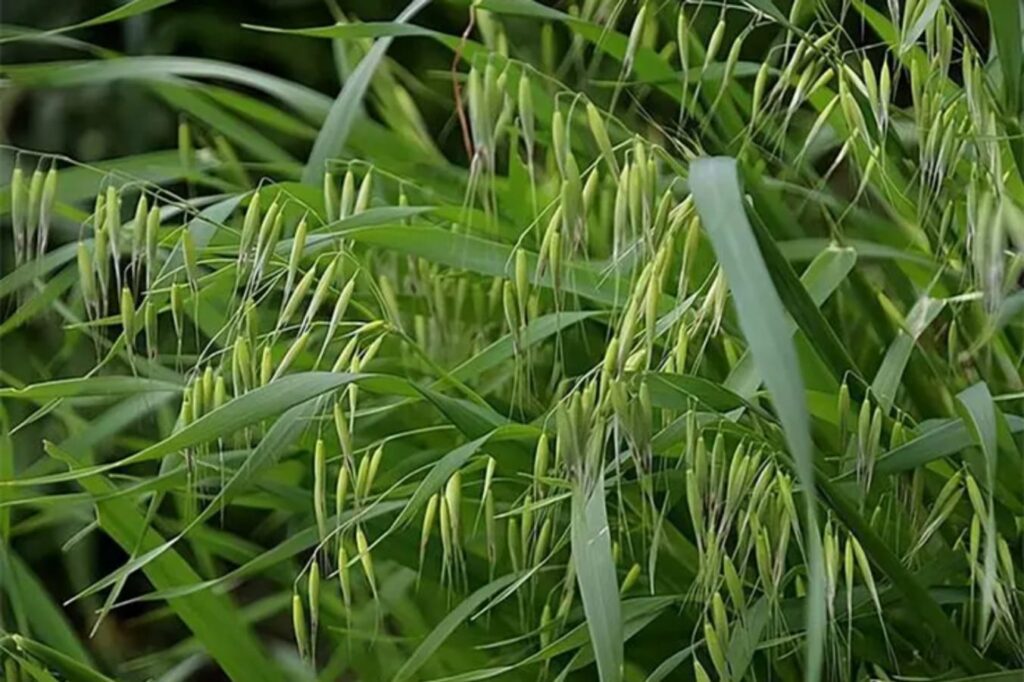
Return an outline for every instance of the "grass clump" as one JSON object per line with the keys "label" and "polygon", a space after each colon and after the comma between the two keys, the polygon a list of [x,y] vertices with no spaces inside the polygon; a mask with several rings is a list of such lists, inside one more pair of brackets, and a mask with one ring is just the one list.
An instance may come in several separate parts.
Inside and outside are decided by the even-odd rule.
{"label": "grass clump", "polygon": [[[117,158],[101,168],[15,148],[3,208],[7,218],[0,425],[1,647],[7,679],[181,679],[206,668],[232,679],[481,679],[720,680],[1015,679],[1022,674],[1023,339],[1020,321],[1024,194],[1020,6],[985,2],[987,14],[952,3],[675,3],[588,1],[560,10],[531,1],[455,3],[463,32],[427,28],[414,1],[395,21],[363,23],[338,11],[336,24],[304,29],[257,27],[262,39],[331,39],[348,71],[336,100],[285,79],[216,62],[118,56],[75,64],[6,64],[5,77],[23,90],[93,84],[127,77],[181,115],[176,144],[154,168]],[[391,40],[421,41],[445,52],[446,73],[411,71],[386,53]],[[440,96],[455,103],[448,130],[434,130],[423,113]],[[160,5],[137,0],[96,22],[118,21]],[[48,41],[56,34],[14,33],[12,41]]]}

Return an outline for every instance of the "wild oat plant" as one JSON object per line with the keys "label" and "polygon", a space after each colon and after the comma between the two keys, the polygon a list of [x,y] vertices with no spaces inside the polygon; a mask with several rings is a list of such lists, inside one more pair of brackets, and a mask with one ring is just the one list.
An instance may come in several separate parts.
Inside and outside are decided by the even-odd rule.
{"label": "wild oat plant", "polygon": [[[153,92],[181,115],[177,149],[93,166],[8,147],[14,170],[1,202],[6,219],[0,460],[3,668],[7,680],[700,680],[1024,680],[1024,465],[1022,461],[1024,174],[1022,4],[1016,0],[980,2],[684,2],[585,0],[561,11],[529,0],[484,0],[447,8],[465,19],[465,33],[450,36],[414,23],[427,0],[415,0],[395,21],[362,23],[347,13],[323,28],[255,30],[333,40],[349,68],[336,99],[263,72],[210,60],[107,55],[73,63],[5,64],[7,88],[64,88],[126,79]],[[386,53],[393,40],[435,42],[450,52],[451,69],[416,83]],[[425,92],[443,93],[452,112],[445,153],[419,112]],[[165,3],[136,0],[90,23],[116,21]],[[11,32],[6,41],[71,41],[64,34]]]}

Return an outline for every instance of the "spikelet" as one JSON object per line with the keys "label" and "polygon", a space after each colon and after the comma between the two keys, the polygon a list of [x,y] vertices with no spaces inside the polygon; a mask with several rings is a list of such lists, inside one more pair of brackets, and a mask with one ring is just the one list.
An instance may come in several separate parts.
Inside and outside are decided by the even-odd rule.
{"label": "spikelet", "polygon": [[286,352],[275,371],[271,380],[276,379],[284,375],[293,363],[296,358],[303,352],[312,332],[306,331],[296,338]]}
{"label": "spikelet", "polygon": [[629,570],[623,580],[620,587],[620,594],[625,594],[637,583],[641,574],[641,567],[639,563],[634,563]]}
{"label": "spikelet", "polygon": [[143,307],[145,344],[147,357],[152,359],[157,357],[158,351],[158,312],[157,305],[151,298],[147,297],[144,302]]}
{"label": "spikelet", "polygon": [[317,269],[314,264],[302,278],[291,294],[288,298],[279,316],[275,329],[280,330],[288,324],[298,309],[313,283],[317,273]]}
{"label": "spikelet", "polygon": [[332,223],[338,220],[339,198],[334,176],[329,172],[324,173],[323,191],[325,210],[325,216],[327,223]]}
{"label": "spikelet", "polygon": [[[23,170],[16,163],[12,173],[10,188],[11,196],[11,219],[14,236],[16,265],[22,263],[27,257],[26,211],[28,200]],[[96,225],[100,225],[101,221],[97,220]],[[96,201],[100,202],[99,194]]]}
{"label": "spikelet", "polygon": [[87,313],[99,306],[98,305],[95,276],[93,268],[92,258],[84,242],[79,242],[77,245],[76,255],[80,286]]}
{"label": "spikelet", "polygon": [[361,566],[374,595],[376,595],[377,591],[373,564],[369,546],[365,535],[361,527],[356,527],[356,540]]}
{"label": "spikelet", "polygon": [[31,258],[36,248],[36,242],[40,221],[40,212],[43,196],[44,174],[38,166],[32,174],[28,189],[28,203],[26,208],[25,237],[25,260]]}
{"label": "spikelet", "polygon": [[326,497],[326,447],[323,439],[318,439],[314,448],[313,471],[313,491],[314,513],[320,541],[323,542],[327,536]]}
{"label": "spikelet", "polygon": [[507,524],[507,529],[506,536],[510,561],[514,571],[518,572],[522,567],[522,553],[520,537],[521,534],[518,523],[515,517],[510,517]]}
{"label": "spikelet", "polygon": [[297,226],[293,239],[287,267],[286,279],[283,297],[288,299],[292,289],[298,269],[299,263],[303,255],[305,247],[308,228],[305,214],[300,220]]}
{"label": "spikelet", "polygon": [[425,508],[421,531],[419,551],[419,555],[420,567],[422,567],[426,551],[436,518],[439,504],[439,496],[436,492],[429,499]]}
{"label": "spikelet", "polygon": [[314,557],[310,570],[308,582],[308,593],[310,612],[310,658],[311,662],[315,663],[316,642],[319,625],[319,613],[321,580],[319,564]]}
{"label": "spikelet", "polygon": [[120,306],[120,316],[125,340],[129,350],[133,347],[134,340],[138,331],[136,323],[136,315],[133,296],[129,288],[125,287],[121,289]]}
{"label": "spikelet", "polygon": [[368,208],[372,197],[373,183],[373,169],[369,168],[360,185],[353,208],[353,215],[360,214]]}
{"label": "spikelet", "polygon": [[343,602],[347,612],[351,607],[351,597],[352,593],[351,584],[351,576],[347,551],[343,542],[339,541],[338,558],[338,572],[340,585],[343,598]]}
{"label": "spikelet", "polygon": [[310,640],[301,596],[295,591],[292,601],[292,617],[293,629],[300,658],[306,660],[310,651]]}

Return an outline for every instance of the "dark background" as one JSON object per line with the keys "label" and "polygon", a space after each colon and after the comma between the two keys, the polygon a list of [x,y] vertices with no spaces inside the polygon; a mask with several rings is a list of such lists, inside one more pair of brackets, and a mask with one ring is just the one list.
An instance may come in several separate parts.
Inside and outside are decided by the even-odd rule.
{"label": "dark background", "polygon": [[[332,25],[338,7],[347,17],[364,21],[392,20],[408,3],[394,0],[266,0],[238,1],[182,0],[125,21],[77,30],[63,36],[128,55],[175,55],[200,57],[243,65],[301,83],[333,96],[340,87],[330,41],[257,32],[243,27],[242,23],[288,28]],[[139,84],[122,84],[27,92],[12,88],[0,89],[0,139],[6,145],[42,152],[66,154],[85,162],[175,147],[177,115]],[[447,143],[458,142],[449,124],[451,87],[439,77],[451,67],[451,53],[428,40],[412,39],[394,41],[388,54],[439,95],[418,101],[429,124]],[[43,30],[71,25],[110,11],[122,4],[114,0],[0,0],[0,24]],[[55,60],[92,59],[93,55],[78,49],[19,41],[0,45],[0,64],[9,65]],[[422,10],[416,22],[459,35],[465,27],[466,8],[439,1]],[[302,159],[307,149],[292,149]]]}

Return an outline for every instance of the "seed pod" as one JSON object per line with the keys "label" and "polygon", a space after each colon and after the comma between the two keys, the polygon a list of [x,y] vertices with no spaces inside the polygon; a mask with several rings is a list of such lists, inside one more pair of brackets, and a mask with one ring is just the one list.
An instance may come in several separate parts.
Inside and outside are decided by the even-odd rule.
{"label": "seed pod", "polygon": [[133,345],[136,334],[134,300],[133,295],[129,289],[126,287],[122,288],[120,300],[120,311],[121,321],[126,342],[130,349]]}
{"label": "seed pod", "polygon": [[870,460],[873,462],[878,451],[880,440],[883,417],[880,407],[875,407],[873,412],[870,426],[868,439]]}
{"label": "seed pod", "polygon": [[755,558],[758,571],[762,584],[762,589],[770,593],[774,592],[776,582],[769,548],[769,541],[766,529],[762,528],[756,530],[752,529],[754,531],[755,543]]}
{"label": "seed pod", "polygon": [[442,544],[443,556],[443,561],[446,565],[452,553],[452,543],[450,513],[448,505],[444,497],[440,497],[440,532]]}
{"label": "seed pod", "polygon": [[37,253],[41,256],[46,250],[49,232],[57,190],[58,172],[54,161],[47,172],[43,184],[42,195],[40,203],[39,232],[37,243]]}
{"label": "seed pod", "polygon": [[106,300],[109,289],[109,263],[110,257],[108,252],[109,244],[109,234],[106,228],[98,223],[94,235],[93,263],[92,267],[99,282],[99,292],[101,296],[101,304],[104,311],[107,309]]}
{"label": "seed pod", "polygon": [[541,616],[539,630],[539,640],[542,651],[550,644],[552,635],[551,629],[552,617],[551,609],[549,603],[545,602]]}
{"label": "seed pod", "polygon": [[293,629],[300,658],[304,660],[307,658],[310,647],[309,636],[301,598],[297,592],[293,593],[292,606],[292,613]]}
{"label": "seed pod", "polygon": [[[352,296],[355,285],[355,274],[351,279],[347,282],[335,304],[324,342],[321,352],[321,357],[326,350],[327,346],[333,338],[338,326],[343,318]],[[340,254],[336,262],[340,260],[342,256]],[[340,371],[340,369],[335,369],[331,371]],[[329,280],[325,275],[324,280]],[[342,366],[348,362],[347,359]],[[317,294],[314,294],[315,301]],[[333,280],[333,271],[331,278]]]}
{"label": "seed pod", "polygon": [[987,514],[987,506],[985,502],[980,488],[974,476],[968,473],[965,481],[969,499],[975,513],[980,517],[985,517]]}
{"label": "seed pod", "polygon": [[582,199],[584,211],[587,216],[592,215],[595,210],[594,204],[594,200],[597,195],[598,189],[600,182],[600,175],[598,169],[594,168],[588,175],[582,194]]}
{"label": "seed pod", "polygon": [[845,448],[846,439],[849,427],[850,399],[850,395],[848,385],[844,382],[840,387],[838,396],[837,413],[838,425],[840,436],[840,451]]}
{"label": "seed pod", "polygon": [[311,331],[306,331],[297,338],[287,350],[276,370],[273,375],[273,379],[277,379],[285,373],[297,357],[302,353],[306,346],[311,335]]}
{"label": "seed pod", "polygon": [[521,539],[522,555],[525,561],[528,557],[528,548],[533,532],[533,517],[534,513],[532,496],[528,493],[525,498],[521,515],[522,520],[521,533]]}
{"label": "seed pod", "polygon": [[227,401],[226,385],[223,377],[219,374],[215,377],[214,385],[212,405],[215,410],[223,406]]}
{"label": "seed pod", "polygon": [[179,122],[177,134],[178,145],[179,161],[187,177],[190,174],[193,166],[193,161],[194,151],[190,128],[187,121],[183,118]]}
{"label": "seed pod", "polygon": [[484,482],[482,492],[482,499],[487,497],[488,493],[490,492],[496,467],[496,459],[490,456],[487,456],[487,462],[485,472]]}
{"label": "seed pod", "polygon": [[259,255],[266,250],[266,246],[271,237],[276,225],[280,219],[281,208],[277,197],[276,196],[261,219],[257,238],[256,247]]}
{"label": "seed pod", "polygon": [[695,658],[694,661],[694,673],[696,682],[712,682],[710,677],[699,660]]}
{"label": "seed pod", "polygon": [[719,592],[715,592],[712,598],[711,610],[714,628],[723,646],[728,647],[730,642],[728,620],[724,602]]}
{"label": "seed pod", "polygon": [[1004,580],[1008,583],[1011,592],[1016,592],[1016,582],[1014,562],[1010,547],[1005,538],[1001,537],[997,537],[997,553],[1000,569],[1002,572]]}
{"label": "seed pod", "polygon": [[277,211],[273,220],[270,224],[269,230],[264,241],[261,234],[261,243],[259,259],[257,269],[260,274],[266,271],[274,254],[283,229],[284,219],[284,213],[281,211]]}
{"label": "seed pod", "polygon": [[264,346],[262,350],[260,370],[260,385],[263,386],[267,385],[272,380],[273,374],[273,368],[272,353],[269,346]]}
{"label": "seed pod", "polygon": [[460,540],[461,534],[460,512],[461,506],[461,472],[455,471],[449,479],[446,485],[444,496],[449,510],[452,535],[453,541],[457,547]]}
{"label": "seed pod", "polygon": [[489,564],[493,567],[496,557],[496,517],[493,491],[488,490],[484,496],[485,534],[486,538],[488,558]]}
{"label": "seed pod", "polygon": [[633,62],[637,50],[641,44],[646,26],[648,5],[644,2],[641,6],[633,22],[627,43],[626,51],[623,61],[623,69],[625,73],[629,73],[632,69]]}
{"label": "seed pod", "polygon": [[319,564],[315,557],[310,568],[310,573],[308,583],[308,594],[310,609],[310,617],[313,644],[315,639],[318,629],[321,579]]}
{"label": "seed pod", "polygon": [[361,527],[356,527],[356,537],[357,547],[362,568],[367,579],[371,587],[371,591],[376,595],[376,587],[373,564],[368,543]]}
{"label": "seed pod", "polygon": [[190,285],[194,291],[198,291],[198,283],[199,277],[197,249],[193,238],[190,231],[186,229],[182,234],[182,244],[186,269],[186,276]]}
{"label": "seed pod", "polygon": [[647,287],[644,303],[645,343],[648,349],[653,347],[656,330],[658,311],[658,305],[660,301],[661,293],[660,284],[656,277],[652,277]]}
{"label": "seed pod", "polygon": [[851,535],[849,539],[853,546],[853,552],[865,583],[879,612],[881,608],[876,586],[868,559],[862,547],[855,537]]}
{"label": "seed pod", "polygon": [[507,325],[514,338],[514,350],[518,353],[518,343],[517,343],[520,318],[517,309],[513,282],[505,281],[503,285],[502,297],[504,316]]}
{"label": "seed pod", "polygon": [[147,297],[144,302],[143,306],[144,310],[144,331],[147,356],[154,359],[157,356],[158,348],[158,313],[157,306],[151,298]]}
{"label": "seed pod", "polygon": [[340,257],[333,259],[321,277],[314,292],[313,296],[304,316],[302,324],[303,327],[308,327],[314,319],[334,280],[335,272],[340,261]]}
{"label": "seed pod", "polygon": [[245,262],[247,258],[260,225],[260,196],[259,192],[254,192],[247,208],[244,218],[239,243],[239,263]]}
{"label": "seed pod", "polygon": [[425,553],[436,517],[439,504],[439,495],[435,492],[428,500],[424,513],[423,522],[421,527],[420,548],[420,562],[422,566]]}
{"label": "seed pod", "polygon": [[529,162],[532,156],[535,137],[535,123],[531,89],[529,79],[524,71],[520,77],[518,88],[518,102],[519,120],[522,131],[523,138],[527,149],[528,160]]}
{"label": "seed pod", "polygon": [[365,175],[360,185],[358,194],[356,198],[354,207],[353,214],[360,214],[368,208],[372,194],[373,180],[373,170],[371,166]]}
{"label": "seed pod", "polygon": [[154,205],[148,212],[146,224],[145,246],[146,276],[147,287],[152,287],[154,279],[154,272],[156,264],[157,255],[158,233],[160,225],[160,212],[158,207]]}
{"label": "seed pod", "polygon": [[518,248],[515,254],[515,291],[520,313],[525,313],[529,291],[529,284],[527,268],[527,259],[525,250]]}
{"label": "seed pod", "polygon": [[339,401],[334,403],[333,412],[334,423],[341,447],[345,462],[351,465],[353,453],[352,444],[348,420]]}
{"label": "seed pod", "polygon": [[615,158],[613,148],[606,128],[600,112],[594,104],[588,100],[586,110],[590,130],[601,153],[611,172],[615,174],[619,174],[619,169],[618,164]]}
{"label": "seed pod", "polygon": [[563,114],[556,108],[553,114],[551,123],[552,149],[559,170],[564,176],[565,171],[566,157],[569,152],[567,143],[565,126]]}
{"label": "seed pod", "polygon": [[519,527],[515,517],[510,517],[508,521],[506,537],[507,541],[510,561],[514,571],[518,572],[522,568],[521,553],[521,544]]}
{"label": "seed pod", "polygon": [[[26,188],[23,170],[15,164],[11,180],[11,220],[15,243],[16,262],[20,263],[27,255],[28,246],[26,240],[26,206],[28,199],[26,193]],[[97,195],[97,204],[99,204],[102,195]],[[101,220],[96,222],[97,226],[102,224]]]}
{"label": "seed pod", "polygon": [[726,556],[723,559],[723,573],[725,580],[726,587],[735,611],[742,613],[746,610],[746,604],[742,586],[742,582],[730,557]]}
{"label": "seed pod", "polygon": [[334,177],[329,171],[324,174],[323,191],[326,219],[327,223],[334,223],[338,218],[339,199]]}
{"label": "seed pod", "polygon": [[142,255],[146,247],[146,230],[149,210],[147,199],[145,193],[141,193],[137,205],[132,225],[132,261],[134,265]]}
{"label": "seed pod", "polygon": [[335,511],[339,524],[343,513],[349,486],[349,480],[350,476],[348,467],[344,461],[340,464],[336,482],[335,495]]}
{"label": "seed pod", "polygon": [[706,50],[706,54],[702,71],[706,71],[710,64],[714,62],[723,41],[726,27],[726,23],[723,19],[717,23],[709,40]]}
{"label": "seed pod", "polygon": [[937,510],[943,508],[951,497],[956,493],[962,494],[959,488],[963,478],[963,471],[957,471],[947,481],[936,497],[933,506],[933,510]]}
{"label": "seed pod", "polygon": [[318,439],[315,445],[314,454],[313,470],[314,476],[313,491],[314,513],[319,535],[321,542],[327,537],[326,512],[326,447],[323,439]]}
{"label": "seed pod", "polygon": [[361,370],[365,370],[366,366],[374,359],[386,337],[382,334],[375,339],[366,350],[360,358],[359,366]]}
{"label": "seed pod", "polygon": [[542,433],[539,439],[535,454],[534,467],[534,476],[535,486],[539,489],[541,485],[541,480],[547,476],[550,453],[548,438],[547,433]]}
{"label": "seed pod", "polygon": [[353,358],[359,339],[358,335],[353,335],[342,351],[339,355],[331,371],[334,372],[341,372],[351,370],[350,364]]}
{"label": "seed pod", "polygon": [[381,444],[374,452],[370,460],[368,467],[367,479],[364,493],[368,494],[372,488],[384,453],[384,448]]}
{"label": "seed pod", "polygon": [[[547,225],[538,250],[538,257],[537,266],[535,272],[535,278],[540,278],[545,271],[547,266],[550,249],[550,244],[552,236],[558,229],[562,222],[562,208],[559,204],[555,209]],[[495,286],[500,286],[501,279],[495,279]]]}
{"label": "seed pod", "polygon": [[698,539],[703,536],[704,528],[704,520],[700,492],[697,477],[692,469],[688,469],[686,477],[686,499],[689,511],[694,528],[695,535]]}
{"label": "seed pod", "polygon": [[355,493],[357,500],[361,500],[366,494],[366,484],[369,471],[370,455],[364,455],[360,461],[356,474]]}
{"label": "seed pod", "polygon": [[203,404],[209,409],[213,404],[214,392],[214,375],[212,367],[207,366],[202,375]]}
{"label": "seed pod", "polygon": [[339,580],[344,604],[347,611],[351,606],[351,577],[347,553],[344,542],[339,541],[338,558],[338,568]]}
{"label": "seed pod", "polygon": [[291,294],[281,312],[276,327],[279,330],[286,326],[294,315],[305,296],[308,292],[316,276],[316,265],[313,265],[302,278]]}
{"label": "seed pod", "polygon": [[91,306],[96,304],[96,288],[91,258],[87,248],[84,242],[78,242],[76,253],[80,284],[87,311]]}
{"label": "seed pod", "polygon": [[977,513],[973,514],[969,530],[968,549],[968,564],[971,572],[972,580],[976,578],[977,567],[981,544],[981,517]]}
{"label": "seed pod", "polygon": [[551,267],[552,277],[554,288],[556,292],[560,289],[562,256],[561,235],[557,228],[551,235],[550,240],[548,257]]}
{"label": "seed pod", "polygon": [[354,175],[351,170],[347,170],[342,183],[342,190],[338,208],[338,219],[341,220],[345,219],[352,215],[356,192]]}
{"label": "seed pod", "polygon": [[29,183],[28,196],[28,203],[26,209],[25,238],[25,257],[30,259],[35,243],[36,233],[39,227],[40,209],[42,201],[44,178],[43,172],[37,167],[34,171]]}
{"label": "seed pod", "polygon": [[602,370],[603,386],[607,386],[608,381],[618,376],[618,360],[620,352],[619,345],[619,338],[616,336],[611,339],[606,350],[602,365]]}
{"label": "seed pod", "polygon": [[548,517],[541,526],[533,552],[532,559],[533,566],[538,566],[542,563],[547,553],[552,531],[552,519]]}
{"label": "seed pod", "polygon": [[171,288],[171,308],[173,325],[175,329],[176,335],[180,340],[183,335],[184,316],[185,314],[184,299],[185,285],[178,283],[174,283]]}
{"label": "seed pod", "polygon": [[634,563],[623,580],[620,589],[620,594],[625,594],[636,584],[641,574],[641,567],[639,563]]}
{"label": "seed pod", "polygon": [[826,583],[827,598],[830,610],[835,595],[839,572],[839,563],[838,544],[832,529],[831,522],[828,522],[825,527],[822,541]]}
{"label": "seed pod", "polygon": [[704,627],[705,643],[709,654],[716,671],[721,679],[729,679],[729,672],[724,650],[718,634],[710,623],[706,623]]}
{"label": "seed pod", "polygon": [[[284,293],[284,298],[288,298],[293,286],[298,269],[298,266],[303,254],[305,246],[308,227],[305,214],[298,224],[293,238],[291,250],[288,263]],[[315,270],[315,267],[310,270]]]}
{"label": "seed pod", "polygon": [[869,398],[865,398],[860,409],[858,418],[857,433],[859,450],[862,461],[866,461],[868,453],[871,424],[871,406]]}

